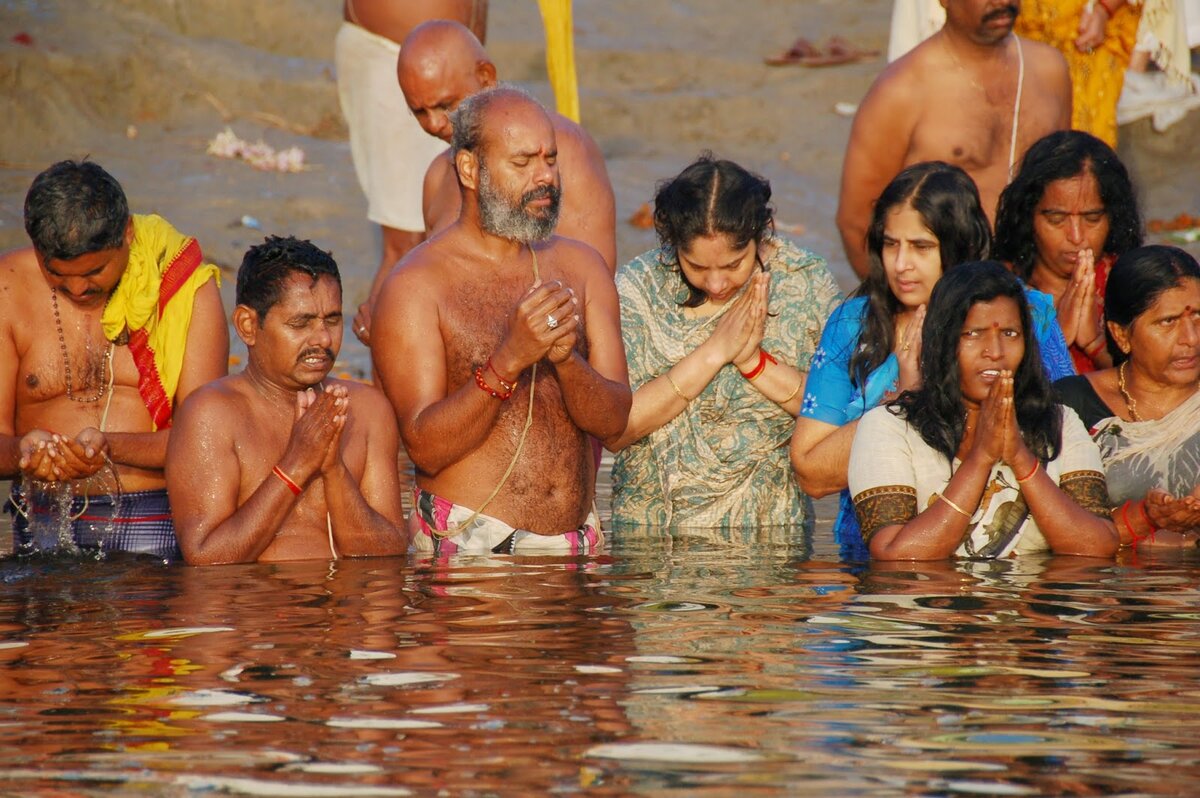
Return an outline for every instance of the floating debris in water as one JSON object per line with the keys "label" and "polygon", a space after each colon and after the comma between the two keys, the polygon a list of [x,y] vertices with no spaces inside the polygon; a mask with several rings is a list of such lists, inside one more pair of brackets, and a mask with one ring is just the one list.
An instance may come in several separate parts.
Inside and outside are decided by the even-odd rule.
{"label": "floating debris in water", "polygon": [[404,686],[453,680],[459,678],[457,674],[440,674],[413,672],[369,674],[361,679],[362,683],[374,686]]}
{"label": "floating debris in water", "polygon": [[326,722],[327,726],[338,728],[388,730],[404,729],[409,730],[419,729],[440,728],[444,725],[438,722],[409,719],[375,718],[333,718]]}
{"label": "floating debris in water", "polygon": [[767,758],[758,752],[730,747],[700,744],[651,742],[639,743],[615,743],[596,746],[586,751],[585,756],[607,759],[677,763],[684,764],[720,764],[745,763],[762,761]]}

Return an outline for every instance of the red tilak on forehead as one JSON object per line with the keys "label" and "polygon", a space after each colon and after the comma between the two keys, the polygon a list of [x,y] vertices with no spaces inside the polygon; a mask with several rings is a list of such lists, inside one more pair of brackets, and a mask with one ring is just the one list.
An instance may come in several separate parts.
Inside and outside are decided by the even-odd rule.
{"label": "red tilak on forehead", "polygon": [[998,329],[1000,325],[999,324],[998,322],[993,322],[992,325],[993,329]]}

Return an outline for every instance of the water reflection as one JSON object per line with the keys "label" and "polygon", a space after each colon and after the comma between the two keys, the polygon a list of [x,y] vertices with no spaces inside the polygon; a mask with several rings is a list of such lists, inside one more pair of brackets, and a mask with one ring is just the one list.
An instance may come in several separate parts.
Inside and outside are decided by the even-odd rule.
{"label": "water reflection", "polygon": [[1200,713],[1198,564],[1194,555],[1115,563],[1066,558],[979,563],[848,565],[804,529],[731,536],[656,531],[618,536],[608,554],[587,560],[505,558],[364,561],[194,569],[110,556],[106,562],[39,557],[0,564],[0,793],[61,789],[171,795],[206,789],[235,794],[524,795],[552,793],[628,794],[1000,795],[1189,794],[1195,781]]}

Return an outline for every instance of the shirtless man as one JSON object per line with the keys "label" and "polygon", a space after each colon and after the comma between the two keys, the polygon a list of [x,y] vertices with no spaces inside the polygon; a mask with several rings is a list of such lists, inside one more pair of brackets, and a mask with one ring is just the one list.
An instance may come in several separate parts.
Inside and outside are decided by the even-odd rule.
{"label": "shirtless man", "polygon": [[[450,114],[465,97],[497,84],[496,69],[477,38],[463,26],[453,22],[437,21],[419,25],[404,41],[397,66],[398,79],[409,107],[425,131],[449,143],[453,132]],[[549,112],[559,148],[559,168],[562,178],[562,213],[556,233],[589,244],[602,256],[611,274],[616,269],[615,199],[602,154],[593,139],[578,124],[555,112]],[[423,208],[426,228],[431,234],[446,227],[459,218],[460,190],[450,149],[435,158],[425,176]]]}
{"label": "shirtless man", "polygon": [[352,159],[358,180],[368,201],[368,218],[382,228],[382,258],[367,299],[362,303],[352,329],[369,346],[370,307],[387,272],[405,253],[425,239],[421,206],[422,179],[431,161],[444,149],[440,143],[423,132],[407,109],[395,79],[395,67],[402,40],[420,23],[436,19],[454,20],[468,26],[482,41],[485,37],[489,0],[344,0],[343,22],[335,41],[335,60],[340,104],[349,129]]}
{"label": "shirtless man", "polygon": [[623,431],[631,403],[614,283],[600,256],[588,245],[553,235],[560,197],[555,131],[549,116],[535,100],[512,88],[491,88],[464,99],[453,116],[452,158],[461,184],[461,213],[455,222],[413,252],[389,276],[380,295],[373,355],[376,372],[399,417],[401,436],[417,470],[416,508],[408,523],[417,550],[573,554],[591,550],[601,541],[594,512],[595,462],[589,436],[609,438]]}
{"label": "shirtless man", "polygon": [[[0,478],[52,481],[96,479],[89,487],[87,513],[71,525],[75,545],[147,553],[166,558],[179,556],[162,474],[173,411],[195,388],[227,373],[228,334],[217,281],[217,267],[203,263],[199,245],[156,216],[131,215],[122,186],[96,163],[62,161],[35,177],[24,202],[25,227],[33,246],[0,256]],[[52,516],[53,508],[29,507],[27,495],[14,497],[16,543],[30,543],[29,514]],[[71,514],[83,513],[84,498],[77,496]],[[106,521],[122,519],[110,530]]]}
{"label": "shirtless man", "polygon": [[1028,146],[1048,133],[1071,126],[1071,88],[1065,59],[1052,47],[1011,34],[1019,7],[1017,0],[940,0],[947,12],[944,28],[885,69],[873,83],[855,116],[843,165],[837,222],[849,262],[860,277],[867,273],[865,234],[872,205],[888,182],[906,166],[922,161],[941,160],[961,167],[976,181],[987,217],[993,220],[999,195]]}
{"label": "shirtless man", "polygon": [[219,380],[196,391],[179,413],[167,460],[167,480],[183,555],[193,565],[399,554],[406,549],[397,470],[398,440],[395,419],[384,395],[370,386],[327,379],[340,348],[343,328],[341,280],[333,257],[305,240],[270,237],[247,252],[238,273],[234,328],[249,350],[246,370]]}

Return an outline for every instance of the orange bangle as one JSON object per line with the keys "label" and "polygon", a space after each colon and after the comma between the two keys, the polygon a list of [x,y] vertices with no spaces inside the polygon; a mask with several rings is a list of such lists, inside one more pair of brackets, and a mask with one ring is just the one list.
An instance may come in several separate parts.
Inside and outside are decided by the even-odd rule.
{"label": "orange bangle", "polygon": [[1021,484],[1029,480],[1036,474],[1040,467],[1040,461],[1035,459],[1035,466],[1023,477],[1016,477],[1018,483]]}
{"label": "orange bangle", "polygon": [[280,479],[287,487],[294,496],[299,496],[304,490],[293,480],[277,465],[272,468],[272,473]]}

